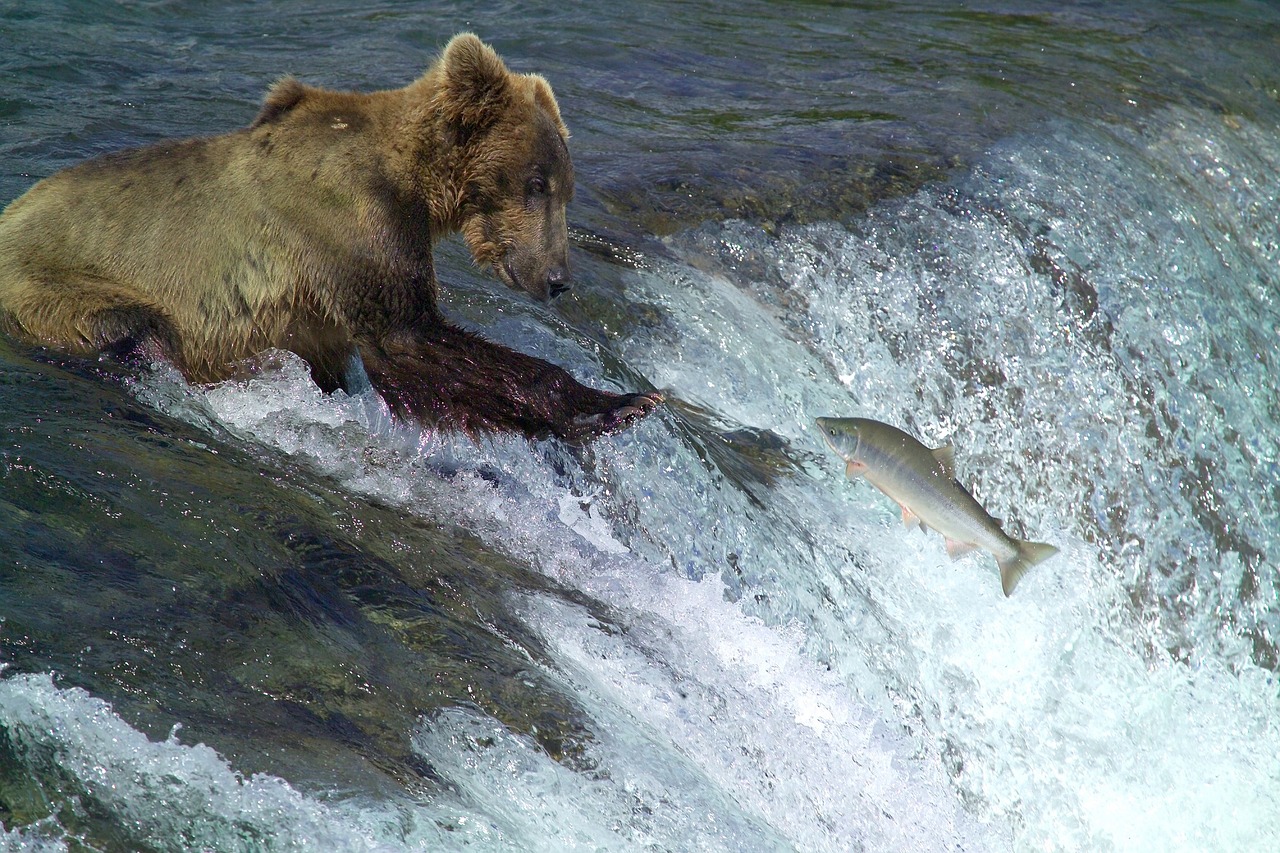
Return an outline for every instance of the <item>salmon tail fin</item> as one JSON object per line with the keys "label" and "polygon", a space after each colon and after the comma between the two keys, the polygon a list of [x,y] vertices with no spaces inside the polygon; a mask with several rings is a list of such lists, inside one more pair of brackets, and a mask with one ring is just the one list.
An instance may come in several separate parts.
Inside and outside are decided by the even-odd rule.
{"label": "salmon tail fin", "polygon": [[1005,561],[999,562],[999,566],[1004,594],[1010,596],[1021,578],[1032,567],[1058,553],[1059,549],[1049,544],[1017,539],[1017,554]]}

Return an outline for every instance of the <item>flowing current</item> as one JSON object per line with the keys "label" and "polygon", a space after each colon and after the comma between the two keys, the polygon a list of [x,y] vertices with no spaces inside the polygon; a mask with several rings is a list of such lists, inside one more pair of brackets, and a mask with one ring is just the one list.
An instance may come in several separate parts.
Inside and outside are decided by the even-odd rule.
{"label": "flowing current", "polygon": [[[586,382],[663,389],[668,403],[635,428],[582,449],[501,437],[478,444],[392,421],[374,394],[321,394],[295,356],[270,353],[230,383],[193,387],[163,363],[140,375],[10,347],[1,352],[0,533],[0,844],[15,850],[1263,850],[1280,846],[1280,597],[1280,409],[1275,378],[1280,359],[1280,80],[1264,58],[1280,36],[1280,18],[1258,6],[1206,22],[1185,10],[1155,24],[1140,3],[1106,18],[1000,7],[966,18],[914,8],[903,26],[932,36],[878,47],[917,71],[860,70],[859,85],[886,98],[922,91],[914,136],[892,128],[862,149],[885,175],[876,145],[914,147],[919,159],[844,211],[802,197],[859,169],[772,150],[775,128],[745,107],[708,123],[738,166],[691,172],[707,155],[660,124],[640,190],[623,167],[582,174],[577,293],[565,305],[534,306],[471,269],[458,245],[441,247],[450,314],[494,339],[564,365]],[[1005,599],[989,554],[948,560],[938,535],[905,530],[891,500],[845,474],[814,431],[815,416],[872,416],[956,449],[958,477],[1012,533],[1060,547]],[[1114,93],[1032,120],[984,116],[981,130],[944,124],[935,61],[974,62],[951,93],[966,123],[980,114],[967,80],[989,87],[991,110],[1034,48],[1074,57],[1081,82],[1105,77],[1113,38],[1137,45]],[[678,41],[632,58],[652,86],[670,86],[697,103],[708,82],[661,82],[703,62],[714,79],[734,80],[764,37],[746,23],[728,31],[676,4],[638,27],[686,27]],[[550,75],[568,115],[577,100],[587,166],[645,148],[618,104],[559,83],[576,68],[606,94],[622,72],[601,58],[624,19],[584,24],[582,56],[559,56]],[[850,14],[748,7],[743,15],[781,16],[817,40],[851,30]],[[868,107],[847,115],[827,109],[796,143],[825,148],[852,123],[894,124]],[[828,56],[780,64],[776,84],[793,93],[846,73]],[[1188,83],[1174,61],[1230,49],[1207,82]],[[49,171],[14,95],[7,122],[33,138],[5,144]],[[187,21],[150,12],[151,51]],[[532,69],[540,51],[522,42],[498,49]],[[383,32],[374,13],[352,25],[361,44]],[[769,189],[766,162],[793,176],[792,190]],[[201,37],[229,52],[247,36],[234,30]],[[689,177],[679,188],[652,179],[661,167]],[[207,54],[189,61],[203,82],[214,64]],[[497,26],[495,11],[452,27]],[[632,107],[657,98],[633,80]],[[1161,68],[1159,97],[1138,87]],[[1047,74],[1022,97],[1046,100]],[[954,130],[955,158],[933,154]]]}

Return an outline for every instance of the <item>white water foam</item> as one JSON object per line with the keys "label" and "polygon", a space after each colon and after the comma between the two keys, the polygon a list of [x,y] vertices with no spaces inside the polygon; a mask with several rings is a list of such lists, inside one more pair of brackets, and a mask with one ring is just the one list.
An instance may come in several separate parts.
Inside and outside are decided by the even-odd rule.
{"label": "white water foam", "polygon": [[[75,824],[92,814],[107,814],[118,828],[114,844],[161,850],[332,851],[338,853],[481,849],[491,851],[526,851],[543,837],[546,850],[583,849],[557,842],[566,826],[562,816],[583,805],[570,798],[558,803],[562,820],[534,828],[501,821],[501,807],[477,812],[475,798],[469,803],[447,792],[431,803],[342,800],[326,802],[301,794],[284,781],[264,773],[245,778],[207,746],[183,744],[177,729],[164,741],[152,741],[120,719],[106,703],[77,688],[59,688],[48,674],[0,677],[0,717],[16,755],[42,780],[58,779],[58,791],[44,790],[48,799],[74,814],[58,813],[0,836],[0,850],[33,853],[83,848]],[[519,791],[534,779],[514,772],[509,755],[491,774]],[[572,777],[532,747],[521,747],[548,770]],[[460,791],[475,786],[476,765],[459,774]],[[486,723],[499,739],[517,740],[491,721]],[[537,800],[532,790],[515,802],[518,810]],[[459,743],[457,757],[465,762],[469,744]],[[593,827],[595,818],[588,816],[582,826]]]}
{"label": "white water foam", "polygon": [[[1008,603],[981,593],[969,559],[951,567],[938,557],[939,545],[895,532],[893,543],[855,522],[815,531],[815,540],[871,544],[896,581],[873,590],[881,621],[891,624],[871,649],[852,631],[823,632],[839,649],[888,657],[889,680],[956,760],[959,789],[1015,823],[1019,846],[1054,849],[1259,849],[1280,843],[1280,709],[1274,676],[1248,660],[1246,642],[1220,621],[1239,589],[1242,559],[1207,536],[1181,452],[1199,453],[1219,480],[1204,503],[1232,507],[1231,524],[1256,546],[1273,549],[1274,534],[1255,523],[1257,466],[1244,465],[1231,437],[1241,423],[1248,428],[1244,457],[1259,456],[1273,480],[1276,426],[1255,400],[1270,381],[1256,372],[1275,360],[1274,309],[1253,284],[1252,261],[1273,265],[1277,246],[1255,214],[1273,191],[1239,176],[1233,186],[1241,215],[1224,214],[1226,233],[1188,217],[1176,154],[1191,149],[1189,182],[1199,174],[1203,149],[1228,173],[1250,158],[1280,159],[1247,125],[1237,138],[1213,116],[1167,116],[1173,131],[1142,140],[1169,168],[1131,176],[1132,152],[1108,140],[1067,138],[1008,152],[953,189],[932,189],[876,211],[854,234],[832,225],[793,230],[779,250],[754,228],[730,224],[722,238],[729,257],[772,255],[789,294],[757,293],[767,305],[801,293],[805,314],[788,318],[810,356],[777,358],[783,369],[821,359],[851,393],[845,407],[821,413],[868,415],[908,426],[938,443],[951,438],[979,496],[1032,532],[1064,546],[1064,556],[1037,569]],[[1162,646],[1172,627],[1130,606],[1135,573],[1174,575],[1197,571],[1203,591],[1187,607],[1197,651],[1189,664],[1174,661]],[[1064,309],[1059,281],[1027,262],[1047,210],[1056,216],[1040,249],[1063,269],[1091,278],[1112,325],[1111,349],[1097,347]],[[727,280],[690,274],[668,291],[661,273],[641,278],[636,297],[657,300],[671,317],[731,315],[744,301]],[[712,405],[748,423],[792,423],[788,434],[801,442],[804,427],[791,419],[796,388],[760,412],[758,398],[725,392]],[[1143,400],[1134,398],[1134,373],[1159,403],[1178,407],[1171,436],[1153,439]],[[752,381],[753,368],[731,354],[719,358],[725,388]],[[672,358],[641,341],[626,346],[627,358],[655,371]],[[1274,609],[1268,560],[1255,606]],[[708,335],[701,321],[686,323],[690,348]],[[1229,380],[1213,378],[1233,361],[1241,367]],[[788,344],[769,342],[759,352],[786,353]],[[695,381],[679,393],[709,393]],[[885,511],[888,502],[861,486]],[[1239,291],[1210,284],[1239,281]],[[1209,304],[1220,318],[1201,317]]]}
{"label": "white water foam", "polygon": [[[500,483],[461,468],[444,481],[429,470],[441,447],[398,433],[365,432],[381,415],[377,401],[316,393],[302,362],[280,353],[276,368],[238,385],[190,390],[173,374],[156,377],[141,390],[146,398],[202,408],[238,434],[303,456],[325,474],[343,476],[350,487],[437,517],[443,512],[486,534],[493,545],[618,608],[628,622],[624,634],[610,635],[577,607],[534,596],[519,605],[556,653],[557,668],[544,676],[561,683],[598,725],[586,758],[599,769],[586,774],[562,768],[528,741],[475,712],[457,710],[425,720],[414,742],[439,774],[461,792],[465,807],[485,816],[489,842],[501,849],[596,849],[735,850],[774,849],[991,849],[1002,832],[980,824],[954,799],[938,756],[885,721],[886,703],[868,706],[843,687],[839,677],[805,657],[803,632],[794,627],[769,627],[726,600],[718,573],[698,582],[664,572],[630,552],[601,513],[618,481],[596,482],[589,492],[557,482],[519,440],[485,447],[449,444],[450,465],[479,460],[511,477]],[[646,449],[637,441],[606,439],[624,460]],[[371,447],[399,458],[367,466]],[[701,466],[684,459],[682,468],[706,476]]]}
{"label": "white water foam", "polygon": [[[241,849],[259,843],[266,849],[384,850],[345,817],[301,795],[280,780],[263,774],[244,779],[205,745],[183,746],[174,732],[167,740],[154,742],[122,721],[107,704],[77,688],[58,688],[49,675],[16,675],[0,679],[0,715],[5,721],[6,734],[20,758],[43,776],[62,779],[68,801],[79,809],[107,811],[128,830],[133,843],[148,844],[157,849],[171,849],[178,838],[194,849]],[[7,838],[18,849],[66,849],[67,844],[55,815]]]}

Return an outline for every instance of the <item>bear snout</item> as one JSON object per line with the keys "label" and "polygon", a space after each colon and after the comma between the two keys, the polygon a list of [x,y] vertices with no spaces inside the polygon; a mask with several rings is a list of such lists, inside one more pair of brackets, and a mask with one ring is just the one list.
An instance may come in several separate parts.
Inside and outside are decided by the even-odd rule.
{"label": "bear snout", "polygon": [[568,270],[563,266],[553,268],[548,272],[547,281],[548,290],[550,299],[554,299],[571,289],[571,277]]}
{"label": "bear snout", "polygon": [[515,251],[510,251],[494,265],[494,270],[500,279],[513,289],[526,292],[538,301],[547,302],[570,290],[572,278],[566,262],[558,262],[547,266],[536,253],[523,253]]}

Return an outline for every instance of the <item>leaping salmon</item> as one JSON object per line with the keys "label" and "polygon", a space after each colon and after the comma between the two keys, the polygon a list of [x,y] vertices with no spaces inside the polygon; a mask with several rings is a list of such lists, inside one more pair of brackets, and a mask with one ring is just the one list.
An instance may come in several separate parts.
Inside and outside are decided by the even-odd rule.
{"label": "leaping salmon", "polygon": [[1045,543],[1013,539],[1004,533],[998,519],[994,519],[955,478],[953,449],[949,444],[932,450],[909,434],[888,424],[866,418],[816,418],[826,443],[846,461],[846,473],[851,480],[863,477],[901,506],[904,524],[939,531],[944,537],[948,555],[954,560],[978,547],[993,553],[999,565],[1003,590],[1008,597],[1028,569],[1059,552],[1057,548]]}

